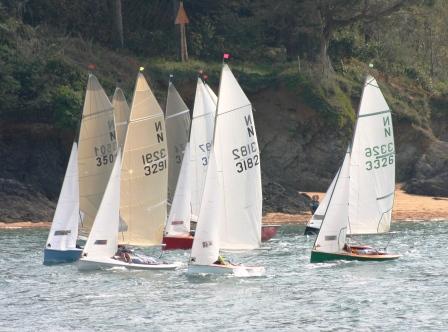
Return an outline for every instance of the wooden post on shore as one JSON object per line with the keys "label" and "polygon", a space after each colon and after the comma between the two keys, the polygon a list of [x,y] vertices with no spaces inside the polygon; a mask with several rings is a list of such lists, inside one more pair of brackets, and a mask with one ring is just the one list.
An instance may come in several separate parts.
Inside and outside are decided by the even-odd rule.
{"label": "wooden post on shore", "polygon": [[183,1],[181,1],[179,5],[179,9],[175,20],[175,25],[179,25],[180,27],[180,43],[181,61],[184,62],[188,60],[188,54],[186,36],[186,27],[185,25],[189,23],[189,20],[183,6]]}

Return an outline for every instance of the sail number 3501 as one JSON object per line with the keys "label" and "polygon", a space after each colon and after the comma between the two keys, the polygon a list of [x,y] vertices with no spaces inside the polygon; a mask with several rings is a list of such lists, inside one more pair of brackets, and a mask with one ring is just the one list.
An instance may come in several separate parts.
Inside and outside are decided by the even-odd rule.
{"label": "sail number 3501", "polygon": [[252,168],[255,166],[259,165],[259,158],[257,146],[256,142],[251,143],[232,150],[232,155],[233,153],[234,160],[239,160],[235,163],[236,171],[241,174],[242,172]]}
{"label": "sail number 3501", "polygon": [[165,149],[163,148],[164,149],[141,155],[142,159],[144,167],[143,166],[144,171],[144,175],[147,176],[160,172],[166,169],[167,165]]}

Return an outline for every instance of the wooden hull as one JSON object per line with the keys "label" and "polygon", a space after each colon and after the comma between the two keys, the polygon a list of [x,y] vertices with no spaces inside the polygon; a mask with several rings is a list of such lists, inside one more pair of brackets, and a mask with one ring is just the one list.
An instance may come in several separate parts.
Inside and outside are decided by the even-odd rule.
{"label": "wooden hull", "polygon": [[277,234],[278,230],[280,227],[280,225],[262,225],[261,238],[262,242],[265,242],[272,238]]}
{"label": "wooden hull", "polygon": [[192,245],[194,237],[190,235],[186,236],[164,236],[163,239],[163,250],[187,250],[192,248]]}
{"label": "wooden hull", "polygon": [[238,265],[221,265],[215,264],[207,265],[203,265],[189,264],[187,274],[191,275],[200,274],[223,275],[232,275],[240,277],[250,277],[261,276],[265,274],[265,268],[263,267],[248,266]]}
{"label": "wooden hull", "polygon": [[169,264],[165,263],[155,264],[147,264],[129,263],[122,261],[110,258],[98,259],[93,259],[81,258],[78,262],[78,269],[81,271],[89,271],[103,269],[107,269],[115,267],[123,267],[127,269],[144,270],[173,270],[179,267],[179,264]]}
{"label": "wooden hull", "polygon": [[52,265],[64,263],[69,263],[74,262],[79,260],[82,252],[82,249],[75,248],[71,249],[64,250],[60,250],[45,248],[44,251],[44,260],[43,264],[46,265]]}
{"label": "wooden hull", "polygon": [[[194,237],[190,235],[186,236],[163,236],[163,250],[186,250],[191,249]],[[263,225],[262,228],[261,238],[263,242],[267,241],[276,235],[280,225]]]}
{"label": "wooden hull", "polygon": [[343,251],[335,253],[324,252],[315,250],[312,249],[310,263],[316,263],[325,262],[335,260],[347,260],[370,261],[385,261],[397,259],[401,256],[400,255],[394,254],[383,253],[375,254],[365,254],[351,253]]}

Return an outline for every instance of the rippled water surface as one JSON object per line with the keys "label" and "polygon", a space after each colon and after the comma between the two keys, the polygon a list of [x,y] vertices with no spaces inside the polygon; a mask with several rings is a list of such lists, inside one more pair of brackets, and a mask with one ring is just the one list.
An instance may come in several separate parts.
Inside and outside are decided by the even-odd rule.
{"label": "rippled water surface", "polygon": [[[448,330],[448,222],[413,222],[393,224],[393,230],[397,232],[389,246],[389,251],[403,254],[399,260],[388,262],[339,262],[320,264],[309,264],[310,252],[314,239],[303,237],[304,226],[283,226],[276,237],[265,245],[270,248],[250,253],[226,255],[235,261],[266,266],[266,276],[255,278],[215,277],[186,277],[186,265],[174,272],[159,272],[116,270],[80,273],[75,264],[47,267],[42,265],[42,249],[49,231],[38,229],[0,230],[0,242],[2,250],[0,257],[0,330],[41,331],[90,331],[94,330],[143,331],[165,331],[256,330],[261,331],[273,329],[285,330],[336,331],[346,330],[369,331],[407,331]],[[189,252],[166,252],[163,257],[168,261],[187,261]],[[363,238],[365,243],[383,245],[387,243],[388,237]]]}

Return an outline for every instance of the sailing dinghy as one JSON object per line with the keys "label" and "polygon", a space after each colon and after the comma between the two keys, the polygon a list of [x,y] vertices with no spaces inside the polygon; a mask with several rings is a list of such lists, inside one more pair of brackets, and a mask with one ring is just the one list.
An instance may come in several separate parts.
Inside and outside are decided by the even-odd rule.
{"label": "sailing dinghy", "polygon": [[183,158],[179,177],[165,230],[165,234],[163,240],[164,245],[163,250],[182,249],[191,249],[193,241],[193,237],[190,233],[191,220],[196,222],[202,198],[207,170],[209,154],[211,149],[212,143],[215,117],[216,103],[217,97],[211,89],[198,77],[189,142]]}
{"label": "sailing dinghy", "polygon": [[374,78],[369,75],[366,80],[361,101],[351,149],[348,149],[343,163],[327,193],[323,208],[315,212],[320,217],[313,220],[323,220],[312,252],[311,261],[316,262],[332,259],[383,260],[396,259],[399,255],[389,254],[368,246],[351,245],[345,242],[346,235],[386,233],[390,230],[391,215],[393,204],[395,176],[395,154],[391,114],[390,110]]}
{"label": "sailing dinghy", "polygon": [[120,200],[120,186],[121,156],[119,151],[116,159],[109,182],[107,186],[96,217],[81,257],[78,263],[78,269],[82,271],[92,270],[116,267],[124,267],[128,269],[155,270],[172,270],[178,267],[178,264],[169,264],[161,262],[151,257],[147,257],[139,255],[130,255],[129,252],[124,252],[124,256],[119,254],[121,248],[118,245],[118,237],[120,218],[119,214]]}
{"label": "sailing dinghy", "polygon": [[[395,151],[391,112],[374,77],[368,76],[365,82],[352,142],[349,171],[350,175],[349,188],[349,227],[347,231],[348,235],[388,233],[390,229],[394,197],[395,181]],[[318,232],[323,216],[328,204],[328,200],[334,189],[334,183],[339,174],[336,174],[322,202],[308,224],[305,232],[311,231]]]}
{"label": "sailing dinghy", "polygon": [[[259,276],[265,273],[264,267],[258,267],[230,264],[219,257],[220,249],[254,249],[260,246],[261,238],[261,182],[259,162],[258,146],[252,119],[252,108],[250,103],[236,80],[227,64],[223,64],[221,75],[217,112],[215,119],[214,136],[213,143],[209,157],[204,190],[188,270],[189,274],[205,273],[210,274],[232,274],[240,276]],[[241,225],[235,225],[230,218],[235,218]]]}
{"label": "sailing dinghy", "polygon": [[77,144],[74,142],[71,152],[61,191],[52,224],[49,234],[46,246],[44,250],[44,260],[43,264],[47,265],[60,263],[64,263],[76,261],[80,258],[82,250],[76,246],[78,231],[78,226],[80,221],[79,200],[79,187],[78,176],[77,153]]}

